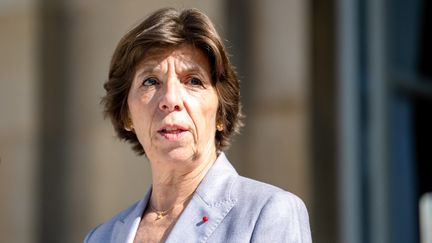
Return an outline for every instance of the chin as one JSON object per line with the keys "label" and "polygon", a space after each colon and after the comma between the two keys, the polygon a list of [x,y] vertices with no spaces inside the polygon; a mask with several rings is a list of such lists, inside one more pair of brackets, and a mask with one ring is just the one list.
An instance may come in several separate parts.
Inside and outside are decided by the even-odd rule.
{"label": "chin", "polygon": [[194,160],[198,157],[198,153],[195,152],[190,149],[182,148],[177,148],[164,152],[166,153],[163,153],[165,158],[170,161],[175,162],[181,163],[182,162],[190,162]]}

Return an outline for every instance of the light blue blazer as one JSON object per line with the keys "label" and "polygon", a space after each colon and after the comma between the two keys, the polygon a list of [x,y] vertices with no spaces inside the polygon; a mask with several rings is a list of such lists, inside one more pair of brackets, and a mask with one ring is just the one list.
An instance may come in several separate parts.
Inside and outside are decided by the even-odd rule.
{"label": "light blue blazer", "polygon": [[[214,164],[198,187],[191,200],[178,219],[167,238],[166,243],[215,242],[231,242],[235,243],[250,242],[288,242],[307,243],[312,242],[307,210],[301,200],[295,195],[274,186],[240,176],[232,166],[222,152]],[[148,203],[151,193],[151,187],[146,193],[144,198],[120,213],[107,222],[93,229],[86,237],[84,242],[93,243],[128,243],[133,241],[142,214]],[[207,221],[203,221],[203,217],[207,217]]]}

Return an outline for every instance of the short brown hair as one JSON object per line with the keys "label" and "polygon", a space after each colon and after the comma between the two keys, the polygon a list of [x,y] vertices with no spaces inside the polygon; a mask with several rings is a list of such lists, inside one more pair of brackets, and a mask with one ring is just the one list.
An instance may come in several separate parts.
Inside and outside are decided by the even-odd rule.
{"label": "short brown hair", "polygon": [[145,152],[134,132],[126,130],[125,126],[129,119],[128,102],[128,95],[135,72],[136,67],[143,58],[152,50],[164,50],[178,47],[183,44],[189,44],[201,50],[208,58],[211,70],[212,84],[215,88],[218,96],[219,103],[217,117],[217,121],[223,123],[224,131],[216,131],[215,142],[217,150],[224,150],[229,146],[231,137],[234,133],[238,133],[242,124],[241,120],[240,87],[234,68],[230,63],[224,46],[210,19],[203,13],[195,9],[189,9],[178,11],[172,8],[166,8],[155,11],[141,23],[127,33],[120,41],[115,50],[111,61],[108,80],[104,85],[107,94],[102,98],[105,116],[110,118],[118,137],[132,143],[133,149],[142,156]]}

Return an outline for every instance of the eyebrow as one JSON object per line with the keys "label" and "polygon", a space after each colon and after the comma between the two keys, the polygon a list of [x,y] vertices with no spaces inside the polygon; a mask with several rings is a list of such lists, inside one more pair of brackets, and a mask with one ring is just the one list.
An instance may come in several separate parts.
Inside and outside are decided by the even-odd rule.
{"label": "eyebrow", "polygon": [[[155,72],[157,66],[157,62],[155,65],[151,65],[154,63],[149,62],[151,63],[144,63],[140,66],[144,66],[143,68],[139,69],[138,68],[137,77],[140,77],[146,74],[152,73]],[[206,73],[205,69],[195,64],[190,63],[180,70],[183,72],[191,73],[197,73],[204,74]]]}

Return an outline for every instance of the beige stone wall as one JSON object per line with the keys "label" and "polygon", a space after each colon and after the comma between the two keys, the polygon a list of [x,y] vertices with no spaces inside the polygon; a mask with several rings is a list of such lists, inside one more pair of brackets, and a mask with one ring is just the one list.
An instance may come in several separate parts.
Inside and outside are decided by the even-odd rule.
{"label": "beige stone wall", "polygon": [[[64,216],[67,220],[69,229],[66,242],[80,242],[89,228],[107,219],[115,213],[141,197],[150,183],[149,167],[144,158],[135,156],[127,145],[117,140],[109,122],[103,119],[99,102],[103,92],[102,85],[106,78],[110,57],[120,37],[132,26],[140,21],[151,11],[162,6],[195,7],[202,9],[215,21],[223,37],[228,26],[223,1],[113,1],[95,1],[75,0],[65,1],[69,41],[68,48],[68,78],[71,82],[68,88],[68,115],[74,120],[70,122],[68,175],[64,177],[68,199],[65,204]],[[253,12],[254,37],[251,41],[254,51],[250,80],[243,81],[251,86],[252,103],[246,104],[251,112],[246,120],[247,126],[230,153],[243,174],[275,184],[300,195],[309,202],[307,127],[307,40],[307,7],[305,2],[300,0],[281,1],[251,1]],[[0,115],[0,238],[0,242],[34,242],[38,232],[38,184],[41,167],[38,159],[38,102],[39,98],[38,61],[39,22],[36,1],[0,1]]]}
{"label": "beige stone wall", "polygon": [[250,103],[245,105],[249,106],[248,122],[246,130],[248,141],[248,153],[247,157],[250,165],[246,171],[252,176],[279,186],[298,194],[308,202],[309,198],[308,157],[307,141],[308,121],[307,98],[308,78],[308,11],[306,2],[301,0],[274,0],[269,2],[265,1],[255,1],[253,8],[253,35],[251,39],[254,56],[250,73],[251,80],[245,80],[246,86],[251,82],[253,87],[249,95],[253,97]]}
{"label": "beige stone wall", "polygon": [[31,242],[35,234],[35,213],[37,205],[37,184],[35,184],[38,167],[37,168],[36,134],[37,100],[36,93],[37,87],[36,78],[37,74],[36,65],[36,54],[35,39],[37,28],[35,13],[30,2],[23,1],[0,2],[0,115],[0,220],[0,242],[15,242],[20,243]]}

